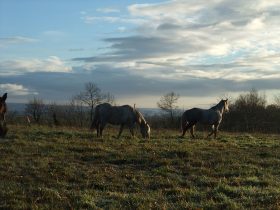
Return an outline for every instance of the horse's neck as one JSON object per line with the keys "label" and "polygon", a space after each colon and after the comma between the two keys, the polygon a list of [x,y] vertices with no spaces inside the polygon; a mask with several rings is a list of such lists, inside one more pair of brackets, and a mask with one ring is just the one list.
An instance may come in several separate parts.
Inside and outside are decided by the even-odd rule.
{"label": "horse's neck", "polygon": [[218,111],[219,111],[222,115],[224,111],[224,107],[223,104],[217,104],[217,105],[211,108],[212,109]]}
{"label": "horse's neck", "polygon": [[138,118],[138,120],[137,120],[139,125],[141,125],[145,124],[146,121],[145,120],[141,114]]}
{"label": "horse's neck", "polygon": [[139,125],[141,125],[145,123],[145,120],[141,113],[139,111],[135,110],[136,116],[137,116],[137,120],[136,120]]}

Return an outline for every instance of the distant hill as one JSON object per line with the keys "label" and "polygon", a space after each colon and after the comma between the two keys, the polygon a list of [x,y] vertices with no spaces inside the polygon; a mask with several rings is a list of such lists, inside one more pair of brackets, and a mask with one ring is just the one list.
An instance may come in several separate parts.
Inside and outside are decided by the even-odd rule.
{"label": "distant hill", "polygon": [[10,112],[14,112],[15,111],[20,113],[24,113],[26,105],[27,104],[21,103],[7,103],[8,107],[8,111]]}
{"label": "distant hill", "polygon": [[157,108],[139,108],[139,111],[144,115],[151,115],[149,116],[154,115],[161,113],[161,110]]}

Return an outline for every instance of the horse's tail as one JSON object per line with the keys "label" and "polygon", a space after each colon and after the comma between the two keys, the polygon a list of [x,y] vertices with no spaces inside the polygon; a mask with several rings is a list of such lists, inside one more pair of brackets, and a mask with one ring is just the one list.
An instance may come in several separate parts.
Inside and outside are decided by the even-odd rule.
{"label": "horse's tail", "polygon": [[91,129],[94,130],[92,129],[97,129],[99,123],[100,115],[99,110],[99,106],[96,106],[95,110],[94,117],[93,121],[92,121],[90,129]]}

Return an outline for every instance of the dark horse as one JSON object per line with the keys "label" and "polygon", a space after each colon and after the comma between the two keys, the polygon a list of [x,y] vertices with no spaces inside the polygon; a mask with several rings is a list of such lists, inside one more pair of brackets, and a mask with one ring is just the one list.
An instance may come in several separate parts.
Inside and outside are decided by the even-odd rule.
{"label": "dark horse", "polygon": [[6,93],[1,97],[0,98],[0,137],[5,137],[6,134],[8,130],[6,126],[6,122],[5,115],[7,111],[6,98],[7,100],[7,93]]}
{"label": "dark horse", "polygon": [[141,113],[139,111],[132,107],[128,105],[118,106],[113,106],[108,103],[102,103],[104,104],[97,105],[95,109],[95,113],[93,121],[91,126],[91,130],[96,128],[97,132],[97,137],[102,137],[102,134],[103,130],[107,123],[115,125],[120,125],[120,128],[119,133],[117,138],[119,138],[120,137],[123,130],[124,126],[128,126],[132,136],[134,137],[134,128],[136,123],[139,124],[141,133],[143,138],[150,138],[150,128],[148,124]]}
{"label": "dark horse", "polygon": [[211,136],[214,132],[214,136],[216,139],[218,129],[220,124],[222,120],[222,116],[224,112],[228,112],[229,111],[228,104],[228,99],[224,100],[222,100],[216,105],[208,109],[193,108],[185,111],[182,116],[181,121],[182,134],[181,137],[183,137],[188,129],[190,128],[190,132],[192,137],[194,138],[194,127],[196,123],[200,123],[210,125],[212,126],[212,129],[211,133],[209,133],[207,137]]}

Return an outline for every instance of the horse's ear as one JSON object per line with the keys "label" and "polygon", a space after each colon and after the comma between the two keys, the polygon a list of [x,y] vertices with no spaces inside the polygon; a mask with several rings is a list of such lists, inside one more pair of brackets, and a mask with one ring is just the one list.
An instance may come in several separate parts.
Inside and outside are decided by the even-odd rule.
{"label": "horse's ear", "polygon": [[4,103],[7,98],[7,93],[6,93],[2,96],[2,100]]}
{"label": "horse's ear", "polygon": [[136,104],[134,104],[134,111],[136,108]]}

